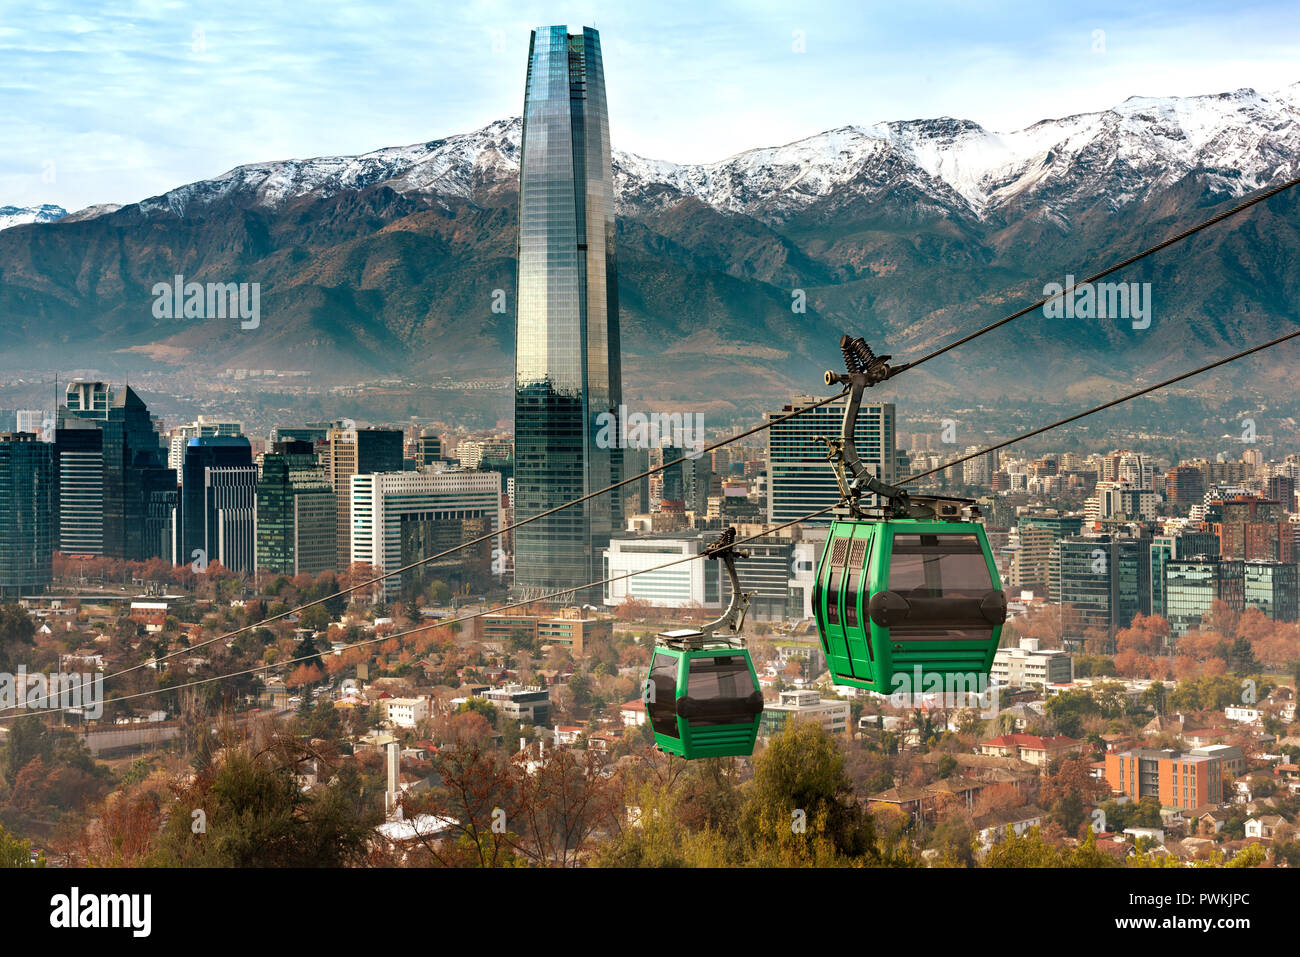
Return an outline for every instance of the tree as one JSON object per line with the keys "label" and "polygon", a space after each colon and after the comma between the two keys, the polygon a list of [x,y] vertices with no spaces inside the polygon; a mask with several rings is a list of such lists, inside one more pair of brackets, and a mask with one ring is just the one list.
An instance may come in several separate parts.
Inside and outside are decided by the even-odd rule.
{"label": "tree", "polygon": [[32,860],[30,841],[20,839],[16,836],[8,833],[2,824],[0,824],[0,868],[44,868],[46,864],[44,853],[40,854],[35,861]]}
{"label": "tree", "polygon": [[753,759],[754,775],[746,790],[740,818],[740,833],[757,862],[800,864],[825,863],[840,857],[873,857],[876,851],[870,819],[853,797],[852,786],[843,769],[843,758],[829,734],[817,723],[788,720],[782,734],[771,739],[767,748]]}
{"label": "tree", "polygon": [[26,649],[33,645],[36,625],[25,609],[15,603],[0,604],[0,672],[12,673],[20,660],[18,656],[24,653]]}
{"label": "tree", "polygon": [[[382,821],[382,813],[361,800],[359,778],[349,765],[338,768],[331,785],[303,793],[294,774],[305,760],[324,761],[320,755],[296,744],[277,738],[259,752],[245,746],[227,747],[219,764],[198,774],[191,783],[175,785],[175,800],[159,841],[161,862],[171,866],[260,867],[342,867],[362,862],[375,826]],[[202,811],[203,829],[195,829],[195,810]]]}

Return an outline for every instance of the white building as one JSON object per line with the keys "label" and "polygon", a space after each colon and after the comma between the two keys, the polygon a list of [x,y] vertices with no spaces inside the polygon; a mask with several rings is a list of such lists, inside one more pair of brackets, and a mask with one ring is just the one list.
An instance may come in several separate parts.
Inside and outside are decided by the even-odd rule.
{"label": "white building", "polygon": [[627,538],[613,538],[604,552],[605,577],[619,579],[605,583],[603,604],[616,607],[629,597],[647,601],[657,607],[672,608],[699,605],[706,608],[720,608],[723,591],[722,578],[725,573],[721,562],[704,560],[684,561],[671,567],[626,578],[621,577],[701,553],[707,544],[703,536],[647,535]]}
{"label": "white building", "polygon": [[765,705],[762,715],[762,734],[769,735],[780,733],[790,718],[818,721],[827,732],[837,734],[847,731],[851,715],[851,702],[832,699],[822,700],[819,692],[811,690],[780,691],[778,703]]}
{"label": "white building", "polygon": [[[352,563],[364,562],[387,571],[393,571],[423,556],[402,556],[403,528],[413,522],[454,521],[473,518],[487,518],[493,532],[501,527],[501,477],[499,473],[464,470],[430,472],[403,471],[354,475],[350,477],[351,500],[350,517]],[[394,575],[383,582],[385,601],[393,601],[401,595],[402,576]],[[493,539],[490,547],[499,548],[499,539]]]}
{"label": "white building", "polygon": [[390,725],[400,728],[415,728],[419,722],[429,717],[430,713],[430,707],[429,698],[395,698],[383,699],[387,720]]}
{"label": "white building", "polygon": [[1072,680],[1072,663],[1069,653],[1065,651],[1040,649],[1038,639],[1022,638],[1018,648],[1000,649],[996,652],[990,675],[992,682],[999,685],[1019,686],[1057,684],[1069,684]]}

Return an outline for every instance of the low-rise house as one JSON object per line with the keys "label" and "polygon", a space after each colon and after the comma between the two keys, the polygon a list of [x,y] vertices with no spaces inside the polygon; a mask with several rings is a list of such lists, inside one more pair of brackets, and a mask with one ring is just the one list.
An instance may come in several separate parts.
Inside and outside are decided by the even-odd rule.
{"label": "low-rise house", "polygon": [[869,797],[867,803],[868,809],[878,805],[888,805],[896,807],[912,817],[920,817],[929,806],[930,802],[930,795],[925,789],[905,785],[891,788]]}
{"label": "low-rise house", "polygon": [[1008,829],[1017,836],[1024,834],[1033,828],[1041,825],[1046,813],[1043,809],[1033,805],[1020,807],[996,809],[973,819],[982,850],[986,850],[994,844],[1004,840]]}
{"label": "low-rise house", "polygon": [[1207,805],[1193,810],[1188,815],[1189,828],[1197,835],[1208,837],[1218,834],[1228,819],[1228,812],[1219,807]]}
{"label": "low-rise house", "polygon": [[1269,841],[1273,840],[1277,828],[1286,823],[1284,818],[1276,814],[1266,814],[1247,819],[1245,823],[1245,834],[1247,838],[1255,838]]}
{"label": "low-rise house", "polygon": [[1019,733],[999,736],[980,743],[976,749],[979,754],[998,757],[1014,757],[1040,768],[1044,767],[1051,761],[1070,753],[1078,753],[1084,749],[1085,742],[1064,736],[1041,737],[1036,735]]}

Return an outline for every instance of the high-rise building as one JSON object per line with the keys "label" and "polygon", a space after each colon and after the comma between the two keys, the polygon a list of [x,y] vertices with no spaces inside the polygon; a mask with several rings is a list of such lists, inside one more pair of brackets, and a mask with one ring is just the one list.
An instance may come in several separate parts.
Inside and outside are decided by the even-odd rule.
{"label": "high-rise building", "polygon": [[442,445],[441,438],[431,430],[425,430],[417,439],[417,463],[422,466],[429,466],[442,461]]}
{"label": "high-rise building", "polygon": [[310,442],[284,441],[273,444],[273,451],[264,455],[257,487],[257,569],[293,576],[304,573],[314,575],[334,568],[337,556],[336,539],[337,512],[333,487]]}
{"label": "high-rise building", "polygon": [[1150,605],[1152,614],[1167,616],[1167,607],[1165,591],[1165,569],[1169,561],[1185,560],[1202,556],[1218,558],[1219,541],[1217,535],[1192,528],[1169,534],[1155,536],[1152,540],[1150,551]]}
{"label": "high-rise building", "polygon": [[65,393],[65,407],[66,411],[82,418],[107,419],[109,409],[113,400],[113,391],[107,383],[101,381],[75,380],[67,385]]}
{"label": "high-rise building", "polygon": [[[618,442],[601,441],[602,426],[622,403],[612,160],[599,32],[591,28],[571,36],[559,25],[532,32],[524,102],[520,166],[515,395],[515,521],[524,520],[621,480],[622,452]],[[521,527],[515,535],[515,586],[521,594],[538,594],[577,587],[599,578],[602,553],[624,513],[619,489]],[[598,601],[598,588],[583,595]]]}
{"label": "high-rise building", "polygon": [[86,421],[71,415],[65,416],[55,435],[56,538],[58,550],[68,554],[99,556],[104,554],[104,470],[103,433],[94,421]]}
{"label": "high-rise building", "polygon": [[54,503],[54,448],[52,444],[38,441],[32,433],[1,433],[0,438],[0,598],[11,599],[43,591],[51,582],[54,545],[53,511]]}
{"label": "high-rise building", "polygon": [[[826,445],[818,439],[839,437],[847,397],[770,426],[767,430],[768,454],[768,484],[767,519],[769,523],[787,522],[837,503],[840,499],[836,477],[827,458]],[[863,402],[857,419],[855,439],[859,458],[868,471],[887,484],[896,482],[895,407],[893,403],[869,403]],[[780,411],[767,413],[765,418],[770,421],[820,401],[812,396],[798,396]],[[830,522],[832,516],[828,513],[812,521],[818,523]],[[863,501],[870,505],[877,498],[868,494]]]}
{"label": "high-rise building", "polygon": [[103,519],[103,554],[108,558],[142,561],[157,557],[174,561],[175,527],[178,500],[176,471],[166,465],[166,453],[145,402],[127,385],[120,394],[115,395],[104,419],[95,418],[103,434],[102,446],[104,466]]}
{"label": "high-rise building", "polygon": [[1300,583],[1297,564],[1292,563],[1262,562],[1244,562],[1244,607],[1256,607],[1272,620],[1283,622],[1295,622],[1300,615]]}
{"label": "high-rise building", "polygon": [[1150,614],[1150,539],[1104,535],[1096,537],[1072,536],[1061,539],[1054,547],[1052,562],[1055,567],[1051,597],[1058,603],[1071,606],[1076,614],[1075,630],[1065,637],[1080,639],[1091,629],[1103,631],[1113,641],[1117,631],[1128,626],[1137,613]]}
{"label": "high-rise building", "polygon": [[256,506],[257,470],[252,461],[250,442],[243,436],[206,436],[189,439],[182,471],[182,532],[180,561],[218,562],[233,571],[251,573],[256,569]]}
{"label": "high-rise building", "polygon": [[397,472],[403,470],[403,432],[396,429],[342,427],[336,425],[329,432],[329,474],[336,498],[336,571],[345,571],[351,562],[351,478],[355,475],[365,475],[382,472]]}
{"label": "high-rise building", "polygon": [[1215,600],[1223,600],[1232,610],[1243,611],[1245,606],[1245,570],[1243,561],[1224,558],[1201,557],[1165,563],[1165,594],[1166,614],[1173,636],[1178,637],[1199,626]]}
{"label": "high-rise building", "polygon": [[437,560],[424,563],[431,556],[500,529],[501,476],[497,473],[469,470],[385,472],[354,475],[350,480],[352,528],[350,562],[368,564],[390,573],[419,562],[418,567],[386,579],[382,584],[384,600],[415,600],[431,581],[482,588],[490,584],[492,550],[497,540],[490,539]]}
{"label": "high-rise building", "polygon": [[1173,506],[1202,504],[1205,488],[1204,471],[1194,466],[1181,464],[1168,471],[1165,475],[1166,501]]}
{"label": "high-rise building", "polygon": [[1286,508],[1280,503],[1259,498],[1255,496],[1244,495],[1209,500],[1204,523],[1220,537],[1220,552],[1224,557],[1255,561],[1294,561],[1294,531],[1288,523]]}

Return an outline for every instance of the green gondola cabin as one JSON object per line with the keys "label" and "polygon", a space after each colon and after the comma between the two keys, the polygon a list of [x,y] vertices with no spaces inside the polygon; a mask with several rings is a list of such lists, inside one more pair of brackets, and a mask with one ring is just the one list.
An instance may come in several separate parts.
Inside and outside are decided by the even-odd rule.
{"label": "green gondola cabin", "polygon": [[974,522],[894,518],[880,521],[842,520],[833,521],[815,580],[813,602],[819,634],[833,682],[886,694],[924,692],[932,676],[989,674],[1006,614],[1006,600],[982,524]]}

